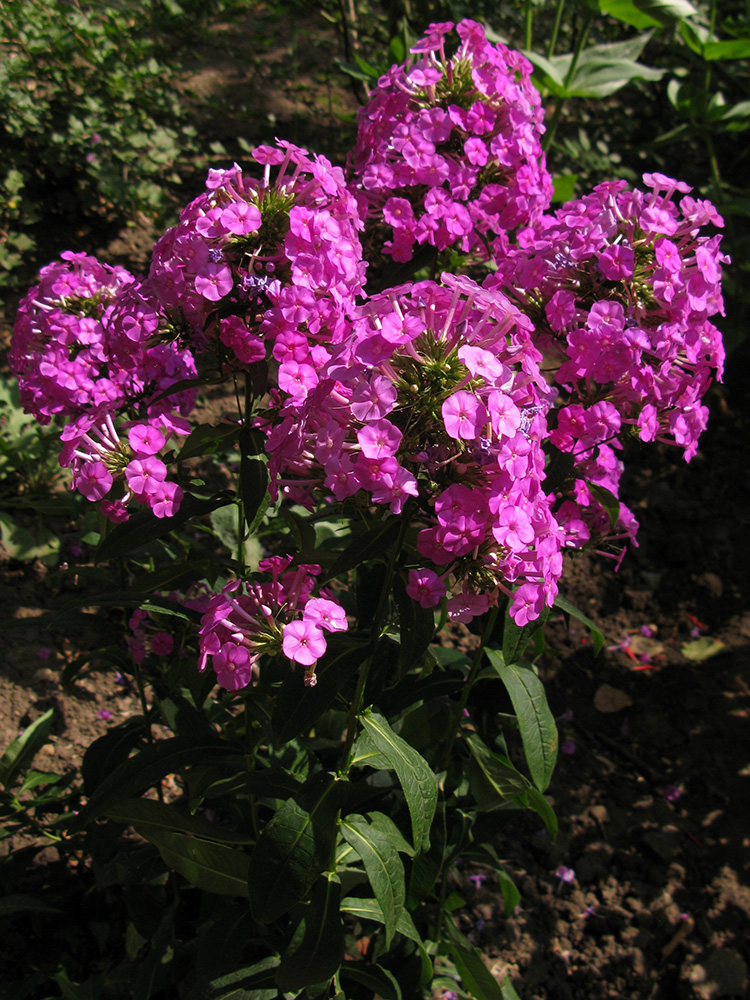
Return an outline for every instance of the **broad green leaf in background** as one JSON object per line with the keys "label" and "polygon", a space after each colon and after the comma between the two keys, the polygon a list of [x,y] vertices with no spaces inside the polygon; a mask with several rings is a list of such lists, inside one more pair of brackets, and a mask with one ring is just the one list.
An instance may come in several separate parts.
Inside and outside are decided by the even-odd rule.
{"label": "broad green leaf in background", "polygon": [[51,914],[64,912],[58,908],[28,894],[10,894],[0,898],[0,919],[16,916],[23,913],[40,913]]}
{"label": "broad green leaf in background", "polygon": [[270,923],[304,898],[328,863],[335,838],[340,784],[331,774],[321,772],[310,780],[298,796],[283,803],[263,830],[251,857],[250,904],[254,919],[261,923]]}
{"label": "broad green leaf in background", "polygon": [[523,51],[537,70],[537,75],[542,86],[559,98],[586,98],[610,96],[635,79],[660,80],[664,71],[648,67],[636,61],[652,34],[648,32],[624,42],[602,44],[584,49],[577,62],[571,80],[567,79],[573,63],[573,53],[548,58],[532,51]]}
{"label": "broad green leaf in background", "polygon": [[388,836],[369,824],[364,816],[356,815],[349,815],[341,824],[341,833],[346,841],[356,852],[362,861],[371,886],[382,912],[385,926],[385,948],[388,949],[396,929],[399,916],[403,910],[405,898],[405,873],[398,851]]}
{"label": "broad green leaf in background", "polygon": [[256,963],[216,977],[208,981],[201,979],[197,981],[184,1000],[276,1000],[278,993],[275,976],[279,965],[279,959],[275,956],[269,956]]}
{"label": "broad green leaf in background", "polygon": [[403,790],[411,818],[415,852],[427,850],[430,844],[430,829],[437,803],[438,787],[437,778],[423,757],[405,741],[395,734],[385,718],[372,712],[366,712],[362,718],[362,724],[372,742],[382,754],[396,773]]}
{"label": "broad green leaf in background", "polygon": [[[415,943],[417,946],[422,964],[422,972],[420,978],[420,986],[426,985],[432,978],[433,966],[430,957],[411,917],[406,909],[401,909],[396,922],[396,931]],[[352,915],[361,920],[370,920],[381,924],[385,923],[382,909],[376,899],[353,897],[348,897],[341,902],[341,911]]]}
{"label": "broad green leaf in background", "polygon": [[638,29],[654,27],[669,27],[683,19],[690,17],[696,13],[695,7],[686,0],[599,0],[598,5],[601,12],[608,14],[617,19]]}
{"label": "broad green leaf in background", "polygon": [[507,665],[499,651],[486,649],[487,657],[509,693],[519,725],[526,759],[533,782],[542,793],[548,786],[553,773],[558,751],[558,734],[556,724],[548,705],[543,685],[531,668],[519,663]]}
{"label": "broad green leaf in background", "polygon": [[290,946],[281,959],[276,978],[278,984],[282,991],[292,991],[329,980],[338,969],[343,960],[345,943],[341,921],[340,904],[341,883],[337,875],[329,872],[319,877],[313,890],[311,900],[293,936]]}

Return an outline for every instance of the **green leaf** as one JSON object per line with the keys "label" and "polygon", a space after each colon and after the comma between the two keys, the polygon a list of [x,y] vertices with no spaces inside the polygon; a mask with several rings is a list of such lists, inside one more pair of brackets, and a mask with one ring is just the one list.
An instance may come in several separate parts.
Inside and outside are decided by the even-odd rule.
{"label": "green leaf", "polygon": [[743,59],[750,57],[750,38],[738,38],[724,41],[711,41],[706,43],[703,47],[703,57],[708,61]]}
{"label": "green leaf", "polygon": [[[418,947],[423,968],[420,985],[430,982],[433,972],[432,962],[413,921],[407,910],[402,908],[396,922],[396,931],[415,943]],[[369,920],[382,924],[386,923],[378,900],[370,898],[348,897],[341,902],[341,911],[352,915],[361,920]]]}
{"label": "green leaf", "polygon": [[536,812],[542,819],[544,823],[551,840],[555,841],[558,831],[558,822],[554,810],[539,790],[534,788],[529,788],[526,794],[526,804],[528,808]]}
{"label": "green leaf", "polygon": [[540,617],[524,626],[518,626],[510,615],[510,601],[506,607],[503,628],[502,653],[505,663],[509,664],[517,662],[521,659],[526,649],[536,633],[541,629],[549,616],[550,609],[544,605]]}
{"label": "green leaf", "polygon": [[348,982],[352,982],[372,992],[373,997],[378,997],[382,1000],[402,1000],[401,988],[393,973],[377,964],[365,967],[363,963],[354,963],[348,962],[341,966],[340,977],[343,986]]}
{"label": "green leaf", "polygon": [[10,894],[0,897],[0,918],[14,917],[23,913],[36,913],[55,914],[64,912],[57,907],[51,905],[31,895],[25,894]]}
{"label": "green leaf", "polygon": [[198,980],[184,1000],[276,1000],[278,993],[275,976],[279,963],[278,956],[268,956],[257,963],[208,980],[204,978]]}
{"label": "green leaf", "polygon": [[563,612],[586,626],[591,634],[595,656],[599,654],[604,645],[605,640],[603,635],[594,622],[585,615],[562,595],[558,594],[555,598],[554,602],[554,606]]}
{"label": "green leaf", "polygon": [[518,994],[515,990],[509,977],[507,977],[501,981],[500,986],[503,1000],[521,1000]]}
{"label": "green leaf", "polygon": [[434,614],[432,608],[423,608],[406,593],[406,586],[401,578],[397,577],[394,582],[393,592],[399,616],[399,630],[400,652],[399,661],[401,668],[410,667],[419,662],[429,646],[435,632]]}
{"label": "green leaf", "polygon": [[355,683],[358,670],[367,658],[371,650],[369,643],[365,645],[354,636],[331,636],[325,655],[318,661],[316,669],[316,685],[310,688],[304,686],[302,669],[290,670],[275,698],[272,719],[272,726],[275,742],[280,745],[308,732],[319,718],[330,706],[336,696],[348,682]]}
{"label": "green leaf", "polygon": [[227,743],[214,739],[198,738],[181,735],[145,747],[133,757],[127,759],[106,775],[91,796],[81,815],[82,822],[86,823],[103,814],[122,800],[132,798],[156,784],[168,775],[180,773],[183,768],[198,764],[204,764],[213,759],[225,757],[233,751]]}
{"label": "green leaf", "polygon": [[333,873],[329,872],[319,877],[313,891],[311,900],[302,919],[293,936],[290,947],[281,959],[276,979],[282,991],[293,991],[331,979],[343,961],[345,943],[340,913],[340,879]]}
{"label": "green leaf", "polygon": [[543,685],[531,668],[520,664],[507,664],[496,650],[486,649],[487,657],[508,691],[518,721],[526,759],[534,783],[542,793],[548,786],[553,773],[558,751],[558,734],[556,724],[548,705]]}
{"label": "green leaf", "polygon": [[585,480],[587,488],[596,501],[604,508],[608,516],[609,520],[610,531],[614,531],[620,518],[620,502],[616,496],[610,491],[601,485]]}
{"label": "green leaf", "polygon": [[358,537],[347,547],[340,554],[321,582],[322,584],[354,568],[363,562],[383,556],[396,538],[401,526],[401,518],[397,516],[392,516]]}
{"label": "green leaf", "polygon": [[143,510],[132,514],[126,522],[116,525],[102,541],[96,553],[96,560],[100,562],[117,557],[129,555],[138,549],[180,528],[192,518],[203,516],[218,508],[235,502],[234,492],[225,491],[207,499],[201,499],[186,493],[176,514],[167,518],[158,518],[149,510]]}
{"label": "green leaf", "polygon": [[196,427],[187,438],[176,458],[177,463],[191,458],[198,457],[222,451],[236,444],[239,439],[240,431],[240,424],[221,424],[214,426],[201,424]]}
{"label": "green leaf", "polygon": [[429,850],[416,856],[412,862],[407,893],[407,903],[410,909],[414,910],[430,892],[442,870],[446,854],[447,837],[446,818],[446,808],[444,799],[441,795],[436,810],[436,816],[431,831],[431,841]]}
{"label": "green leaf", "polygon": [[36,754],[48,740],[52,727],[54,715],[54,709],[49,709],[24,730],[19,736],[10,743],[0,759],[0,785],[7,790],[11,788],[17,776],[23,771],[30,766]]}
{"label": "green leaf", "polygon": [[398,916],[403,909],[405,898],[405,877],[403,865],[396,849],[388,837],[372,827],[363,816],[350,815],[341,823],[341,832],[346,841],[356,852],[362,861],[371,886],[382,911],[385,925],[385,950],[389,948],[395,931]]}
{"label": "green leaf", "polygon": [[497,757],[489,749],[476,735],[465,735],[464,740],[471,754],[468,769],[468,777],[472,791],[481,809],[488,810],[501,806],[528,790],[531,786],[527,779],[508,762]]}
{"label": "green leaf", "polygon": [[180,811],[177,807],[152,800],[136,798],[122,801],[107,810],[106,815],[113,821],[138,828],[145,825],[154,830],[181,832],[219,843],[240,845],[252,843],[255,838],[218,825],[199,815],[194,815]]}
{"label": "green leaf", "polygon": [[251,428],[243,427],[240,437],[241,460],[240,465],[240,493],[243,504],[243,510],[248,532],[252,533],[263,518],[270,503],[270,496],[268,491],[269,479],[266,457],[263,448],[265,436],[262,432]]}
{"label": "green leaf", "polygon": [[250,857],[240,850],[173,830],[139,823],[134,827],[140,835],[157,847],[166,865],[172,870],[181,874],[195,887],[218,894],[236,896],[249,896],[248,879],[250,872]]}
{"label": "green leaf", "polygon": [[684,0],[599,0],[599,7],[602,12],[610,15],[623,22],[639,29],[653,27],[670,27],[680,20],[694,15],[696,11],[692,4]]}
{"label": "green leaf", "polygon": [[[567,174],[553,176],[553,192],[552,203],[557,204],[563,204],[573,199],[575,194],[575,189],[578,179],[578,174]],[[545,481],[545,489],[549,492],[554,492]],[[571,465],[574,463],[571,455]]]}
{"label": "green leaf", "polygon": [[328,863],[336,836],[336,824],[340,794],[340,783],[327,773],[320,773],[310,780],[298,796],[283,803],[263,830],[251,858],[250,905],[254,919],[261,923],[270,923],[304,898]]}
{"label": "green leaf", "polygon": [[470,943],[466,937],[458,930],[451,916],[446,914],[443,922],[451,954],[461,979],[464,990],[475,1000],[504,1000],[502,988],[486,965],[480,951]]}
{"label": "green leaf", "polygon": [[404,792],[411,819],[415,852],[427,850],[430,844],[430,828],[437,804],[438,787],[437,778],[421,755],[405,741],[395,734],[384,717],[367,711],[362,717],[362,724],[373,743],[389,763],[390,768],[395,771]]}

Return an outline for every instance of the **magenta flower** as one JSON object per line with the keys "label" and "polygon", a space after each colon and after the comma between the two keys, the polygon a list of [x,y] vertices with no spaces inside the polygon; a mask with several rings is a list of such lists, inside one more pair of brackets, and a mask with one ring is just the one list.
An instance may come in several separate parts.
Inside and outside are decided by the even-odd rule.
{"label": "magenta flower", "polygon": [[136,424],[128,430],[128,442],[135,453],[140,456],[154,456],[165,446],[166,439],[163,433],[155,426],[148,424]]}
{"label": "magenta flower", "polygon": [[357,438],[364,456],[371,459],[379,459],[395,456],[402,438],[402,433],[396,426],[386,419],[380,419],[366,425],[357,431]]}
{"label": "magenta flower", "polygon": [[311,623],[322,629],[335,632],[348,630],[348,624],[345,613],[342,607],[334,601],[321,598],[312,598],[306,603],[303,614],[303,621]]}
{"label": "magenta flower", "polygon": [[209,262],[204,264],[195,277],[195,290],[206,299],[215,302],[226,296],[233,289],[233,281],[231,271],[225,264]]}
{"label": "magenta flower", "polygon": [[408,574],[409,580],[406,589],[407,594],[424,608],[428,609],[436,606],[445,595],[445,582],[431,569],[411,569]]}
{"label": "magenta flower", "polygon": [[158,656],[167,656],[172,653],[174,646],[174,640],[171,634],[162,631],[155,634],[151,637],[151,652]]}
{"label": "magenta flower", "polygon": [[291,622],[284,626],[282,647],[284,655],[289,659],[306,667],[313,666],[326,651],[326,641],[321,629],[311,621],[298,620]]}
{"label": "magenta flower", "polygon": [[488,420],[488,415],[484,404],[471,393],[460,389],[443,402],[441,410],[444,424],[447,434],[456,439],[473,440],[479,437]]}

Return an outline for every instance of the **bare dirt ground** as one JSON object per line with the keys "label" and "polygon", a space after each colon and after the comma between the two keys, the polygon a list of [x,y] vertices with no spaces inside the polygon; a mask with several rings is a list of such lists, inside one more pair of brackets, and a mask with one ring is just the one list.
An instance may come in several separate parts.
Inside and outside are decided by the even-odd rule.
{"label": "bare dirt ground", "polygon": [[[750,959],[750,646],[750,469],[746,458],[750,413],[739,354],[729,365],[729,390],[713,394],[711,421],[698,455],[689,466],[665,447],[632,456],[623,495],[641,521],[640,548],[630,551],[618,573],[602,556],[585,556],[568,568],[565,595],[601,626],[608,647],[595,658],[587,632],[560,619],[551,624],[542,669],[561,734],[562,754],[550,791],[561,824],[554,844],[530,817],[514,816],[497,850],[522,893],[522,903],[506,917],[494,872],[462,866],[455,875],[455,888],[465,899],[460,921],[499,976],[509,974],[522,1000],[599,1000],[605,998],[704,1000],[747,996]],[[225,27],[198,52],[190,85],[216,102],[227,142],[240,133],[252,144],[276,133],[332,155],[347,131],[336,114],[354,109],[353,97],[324,74],[335,40],[302,16],[291,44],[280,42],[272,27],[259,35],[256,22]],[[0,659],[0,746],[52,706],[56,711],[52,742],[37,758],[36,766],[60,773],[73,769],[92,740],[139,709],[135,695],[112,668],[63,687],[59,675],[87,639],[59,628],[41,633],[31,627],[3,633],[4,654]],[[71,585],[78,568],[90,564],[90,553],[72,554],[69,547],[62,554],[68,569],[5,560],[0,563],[0,620],[35,617]],[[62,858],[54,847],[38,841],[24,853],[24,868],[5,864],[5,892],[48,891],[54,897],[80,876],[92,906],[97,906],[81,858]],[[21,921],[6,929],[0,951],[0,997],[7,997],[1,982],[19,978],[26,962],[38,965],[40,950],[64,948],[50,939],[45,921]],[[154,234],[131,228],[105,250],[104,258],[143,267]],[[65,948],[93,952],[82,914],[70,911]],[[722,644],[711,658],[694,659],[698,638]],[[309,100],[311,87],[322,97],[313,116]],[[266,49],[263,60],[256,59],[258,38]]]}

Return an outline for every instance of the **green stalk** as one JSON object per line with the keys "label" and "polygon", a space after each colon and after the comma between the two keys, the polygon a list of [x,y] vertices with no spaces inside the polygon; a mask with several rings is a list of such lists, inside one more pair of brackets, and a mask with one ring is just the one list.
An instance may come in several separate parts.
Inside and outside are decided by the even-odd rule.
{"label": "green stalk", "polygon": [[532,45],[532,35],[533,13],[532,0],[525,0],[525,22],[524,43],[524,47],[526,50],[530,50]]}
{"label": "green stalk", "polygon": [[547,50],[547,58],[551,59],[554,53],[559,32],[565,0],[559,0],[557,7],[554,25],[551,35]]}
{"label": "green stalk", "polygon": [[[594,18],[594,12],[587,9],[582,27],[578,34],[569,69],[564,80],[564,89],[567,91],[575,73],[580,57],[585,46],[590,28]],[[548,152],[554,138],[567,97],[561,97],[557,100],[550,125],[542,141],[543,152]]]}
{"label": "green stalk", "polygon": [[464,711],[472,688],[481,669],[485,648],[492,634],[499,612],[499,607],[495,606],[490,612],[479,646],[477,650],[469,673],[463,686],[461,696],[455,710],[450,733],[442,760],[440,770],[447,770],[454,743],[460,729]]}
{"label": "green stalk", "polygon": [[[399,532],[393,546],[370,635],[371,645],[376,645],[385,616],[386,606],[391,594],[397,561],[401,551],[411,515],[411,508],[407,505],[402,514]],[[354,695],[349,711],[344,749],[342,755],[343,765],[339,773],[342,777],[347,775],[351,767],[351,751],[357,729],[357,720],[361,710],[365,687],[374,656],[374,651],[365,661],[361,668]]]}

